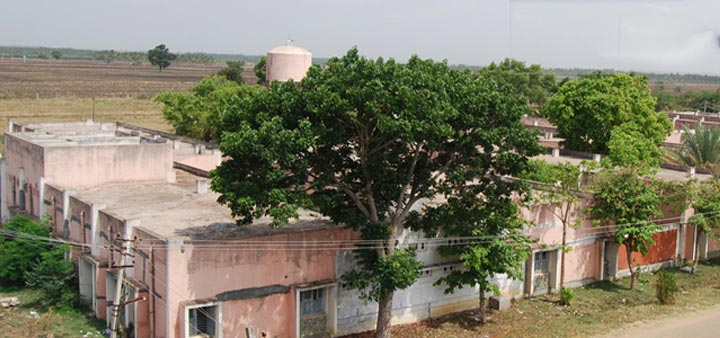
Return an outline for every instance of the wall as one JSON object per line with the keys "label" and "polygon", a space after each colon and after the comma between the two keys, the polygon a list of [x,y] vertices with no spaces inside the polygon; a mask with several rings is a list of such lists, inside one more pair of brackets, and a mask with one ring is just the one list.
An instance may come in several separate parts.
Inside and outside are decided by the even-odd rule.
{"label": "wall", "polygon": [[172,149],[170,143],[141,143],[143,144],[114,145],[51,147],[46,148],[45,157],[45,176],[47,181],[57,185],[75,188],[89,187],[112,183],[147,181],[166,182],[168,173],[172,170]]}
{"label": "wall", "polygon": [[63,190],[60,188],[46,183],[45,186],[44,199],[43,203],[45,203],[46,207],[45,209],[49,220],[53,228],[53,232],[57,237],[62,237],[64,221],[63,216]]}
{"label": "wall", "polygon": [[586,245],[576,245],[568,252],[566,254],[565,280],[566,284],[576,281],[580,281],[592,279],[598,280],[600,279],[602,248],[602,241],[598,240]]}
{"label": "wall", "polygon": [[[39,204],[37,191],[39,187],[38,183],[43,174],[45,168],[44,153],[43,148],[9,134],[5,134],[4,143],[4,155],[7,165],[7,176],[8,187],[5,191],[9,207],[11,207],[13,199],[12,190],[12,178],[19,178],[21,167],[24,173],[24,182],[18,182],[17,205],[21,204],[19,201],[20,195],[19,190],[22,189],[25,183],[32,189],[34,201],[33,202],[33,210],[27,210],[31,211],[32,215],[39,216]],[[29,207],[29,198],[26,196],[26,206]]]}
{"label": "wall", "polygon": [[[674,259],[676,251],[677,237],[677,230],[670,230],[652,234],[656,245],[649,246],[649,252],[644,256],[636,252],[632,252],[633,265],[634,267],[656,263]],[[625,246],[621,245],[618,252],[618,269],[623,270],[628,269],[627,255]]]}
{"label": "wall", "polygon": [[[295,287],[321,281],[330,283],[336,280],[335,265],[336,249],[324,250],[305,250],[294,248],[287,250],[277,247],[270,249],[236,249],[230,250],[221,244],[199,245],[186,244],[178,240],[170,240],[167,250],[167,279],[160,283],[167,282],[168,298],[166,303],[169,308],[171,335],[181,336],[184,331],[184,306],[189,300],[202,304],[203,300],[216,299],[221,294],[232,291],[242,294],[252,288],[262,288],[273,285],[287,287],[286,291],[242,300],[230,299],[222,303],[223,319],[234,320],[237,330],[243,330],[248,326],[267,333],[269,337],[294,337],[296,320],[293,291]],[[297,231],[247,239],[247,241],[291,241],[296,242],[326,240],[348,240],[356,237],[355,233],[345,229],[339,228],[331,230],[317,230]],[[267,314],[272,314],[274,319],[268,322]],[[226,307],[233,315],[226,315]],[[248,302],[257,306],[247,306]],[[258,289],[264,292],[269,289]]]}

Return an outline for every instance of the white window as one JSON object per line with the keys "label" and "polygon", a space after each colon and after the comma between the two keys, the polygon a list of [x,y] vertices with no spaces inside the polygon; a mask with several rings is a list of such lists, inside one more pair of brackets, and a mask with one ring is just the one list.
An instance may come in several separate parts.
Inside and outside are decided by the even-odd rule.
{"label": "white window", "polygon": [[534,267],[534,271],[537,273],[548,273],[549,271],[548,252],[544,251],[546,252],[539,252],[535,253]]}
{"label": "white window", "polygon": [[222,336],[219,334],[220,312],[217,304],[207,304],[198,306],[188,307],[186,313],[186,337],[191,338],[218,338]]}

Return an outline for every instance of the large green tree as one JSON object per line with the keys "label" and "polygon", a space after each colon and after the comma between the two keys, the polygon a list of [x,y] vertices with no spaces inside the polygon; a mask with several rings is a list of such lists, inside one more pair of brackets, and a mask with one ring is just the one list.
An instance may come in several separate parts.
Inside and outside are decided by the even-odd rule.
{"label": "large green tree", "polygon": [[0,237],[0,282],[19,285],[25,282],[25,273],[34,269],[33,268],[41,259],[41,253],[51,250],[53,247],[50,243],[34,240],[31,236],[49,237],[51,233],[51,228],[47,223],[36,221],[24,216],[15,216],[9,220],[6,224],[2,225]]}
{"label": "large green tree", "polygon": [[594,205],[587,211],[595,218],[600,226],[614,228],[614,238],[616,243],[624,245],[631,277],[630,289],[634,289],[637,278],[637,272],[634,268],[632,257],[632,252],[638,252],[643,255],[647,254],[649,246],[655,243],[651,235],[660,229],[651,219],[662,215],[661,204],[664,200],[661,182],[653,177],[641,178],[636,168],[629,167],[615,170],[604,170],[596,180],[595,184],[597,188],[594,195]]}
{"label": "large green tree", "polygon": [[549,97],[557,90],[558,86],[556,78],[553,73],[543,71],[540,65],[536,64],[528,66],[523,62],[518,60],[506,58],[502,62],[496,63],[494,62],[489,65],[478,70],[479,76],[493,79],[499,83],[509,85],[512,89],[512,95],[520,97],[521,96],[528,100],[530,107],[530,113],[534,115],[538,115],[541,108]]}
{"label": "large green tree", "polygon": [[175,134],[186,136],[207,141],[219,142],[221,133],[224,128],[223,123],[224,116],[231,111],[237,110],[244,100],[248,100],[262,90],[261,86],[247,85],[240,85],[235,82],[221,77],[211,76],[203,79],[186,93],[174,92],[164,92],[157,95],[154,100],[163,104],[162,112],[167,122],[175,128]]}
{"label": "large green tree", "polygon": [[[442,205],[456,197],[468,203],[467,208],[478,208],[477,203],[509,201],[510,188],[501,182],[502,175],[514,174],[525,168],[527,157],[540,152],[534,134],[523,127],[520,120],[524,104],[511,96],[507,87],[498,87],[494,82],[474,77],[467,71],[451,70],[446,63],[412,57],[405,65],[391,60],[370,60],[360,56],[356,49],[351,49],[344,57],[330,59],[325,67],[313,66],[298,86],[291,83],[275,83],[226,119],[226,125],[235,127],[222,135],[221,150],[231,158],[223,163],[212,173],[212,189],[220,193],[219,202],[228,205],[240,224],[246,224],[261,216],[268,215],[274,219],[273,225],[279,226],[298,216],[298,208],[314,209],[338,223],[359,231],[364,240],[373,240],[374,245],[357,251],[357,269],[343,276],[350,286],[360,289],[365,298],[379,303],[376,337],[388,337],[394,291],[409,287],[417,279],[419,264],[413,250],[396,244],[399,235],[417,215],[414,211],[423,200],[445,195],[436,202]],[[487,194],[484,198],[462,198],[458,195],[466,189]]]}
{"label": "large green tree", "polygon": [[170,52],[168,48],[163,44],[161,44],[152,49],[148,50],[147,55],[149,62],[153,65],[158,66],[160,71],[170,66],[172,62],[177,58],[177,55]]}
{"label": "large green tree", "polygon": [[615,128],[627,123],[634,123],[633,130],[654,144],[660,145],[673,129],[667,115],[654,111],[655,100],[648,89],[647,80],[644,76],[627,74],[601,74],[597,73],[579,80],[568,81],[548,100],[543,109],[550,122],[557,126],[560,136],[564,138],[563,145],[566,149],[604,154],[609,154],[608,143]]}

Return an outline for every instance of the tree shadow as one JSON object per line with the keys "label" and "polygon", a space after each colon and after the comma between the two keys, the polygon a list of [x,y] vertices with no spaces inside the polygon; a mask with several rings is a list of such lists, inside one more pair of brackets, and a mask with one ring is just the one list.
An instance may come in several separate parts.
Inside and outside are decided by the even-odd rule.
{"label": "tree shadow", "polygon": [[629,290],[629,288],[618,284],[618,283],[611,281],[601,281],[585,286],[586,289],[593,290],[593,289],[608,292],[620,293]]}

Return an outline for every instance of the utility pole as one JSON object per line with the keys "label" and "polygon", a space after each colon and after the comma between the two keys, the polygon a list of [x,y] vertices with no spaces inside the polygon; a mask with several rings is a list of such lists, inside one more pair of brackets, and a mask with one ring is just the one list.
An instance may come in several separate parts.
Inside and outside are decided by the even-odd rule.
{"label": "utility pole", "polygon": [[[122,298],[122,290],[125,268],[133,267],[133,264],[125,265],[125,257],[132,257],[131,250],[131,244],[134,240],[123,238],[118,233],[116,241],[120,241],[120,247],[116,249],[111,242],[111,257],[110,268],[117,268],[117,277],[116,286],[111,315],[112,317],[110,338],[117,338],[118,336],[119,320],[120,312],[126,304],[138,300],[131,300],[125,303]],[[112,261],[112,250],[116,250],[120,252],[120,261],[119,265],[114,265],[114,261]]]}

